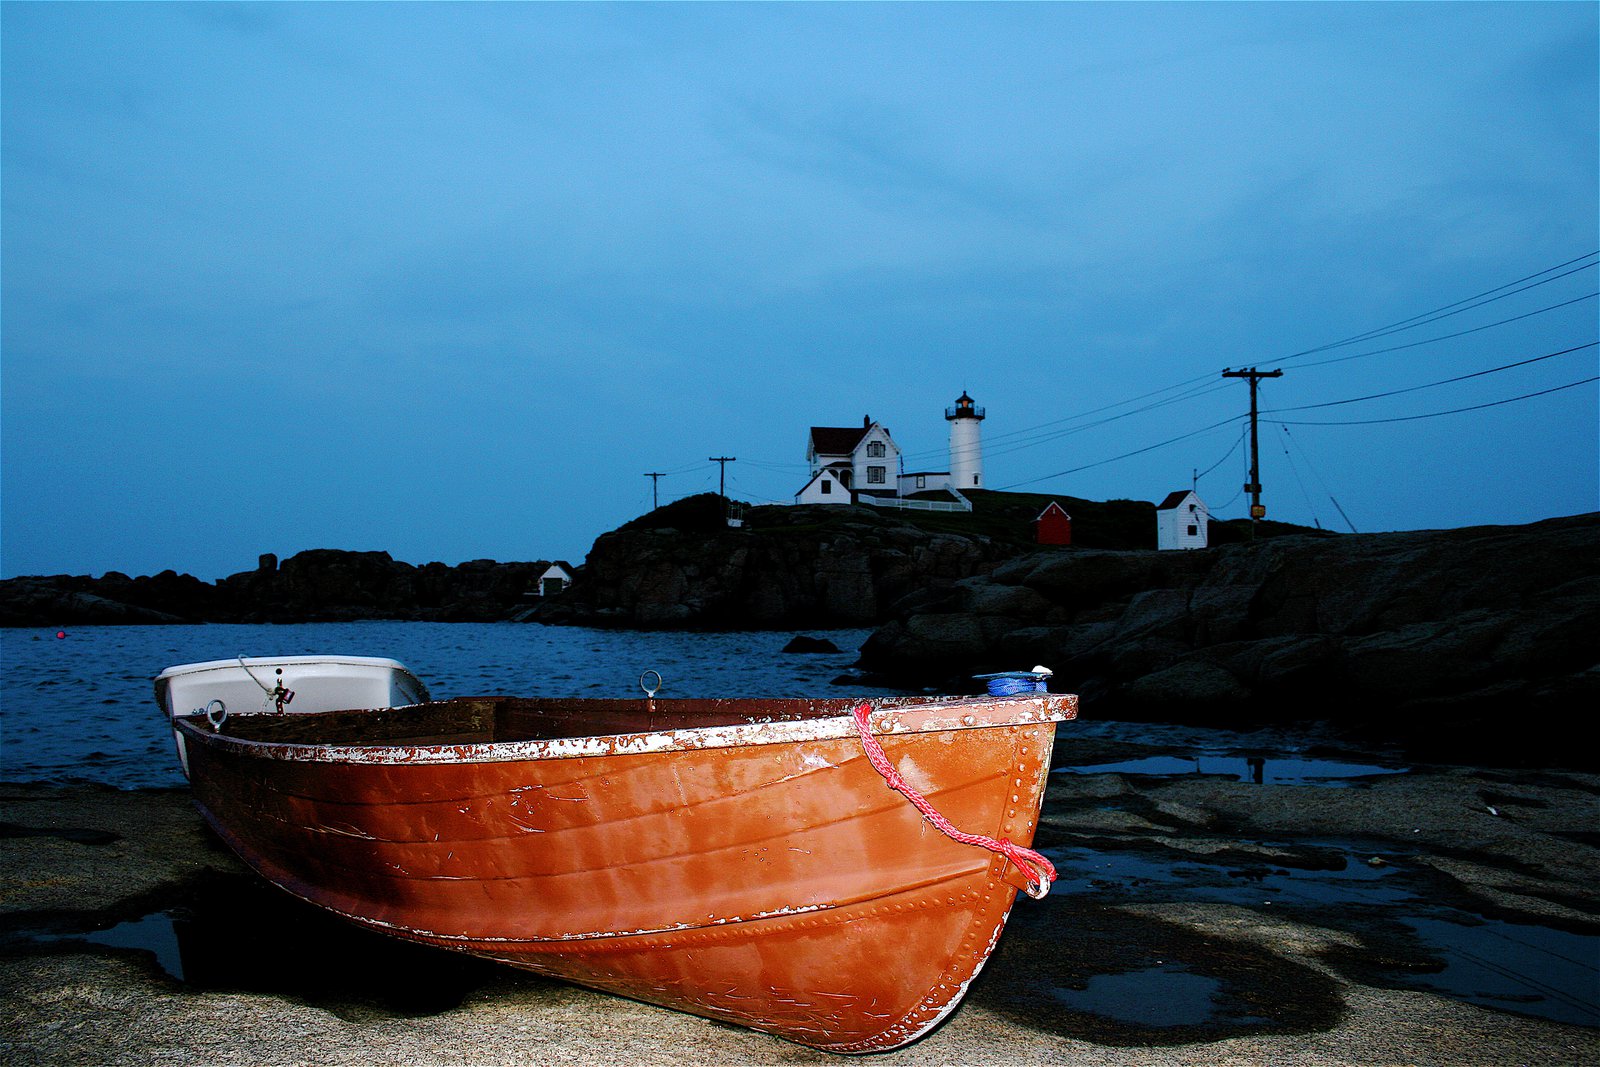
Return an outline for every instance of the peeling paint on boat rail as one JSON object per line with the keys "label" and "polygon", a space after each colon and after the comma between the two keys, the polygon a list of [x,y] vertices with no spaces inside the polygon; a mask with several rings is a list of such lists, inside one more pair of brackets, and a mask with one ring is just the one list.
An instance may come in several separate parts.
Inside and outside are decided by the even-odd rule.
{"label": "peeling paint on boat rail", "polygon": [[[719,701],[725,711],[747,703],[753,709],[744,722],[591,736],[461,742],[389,743],[383,741],[287,742],[233,736],[227,731],[252,722],[264,726],[284,722],[282,716],[235,715],[218,730],[198,714],[177,718],[177,730],[203,744],[255,757],[293,761],[365,764],[462,764],[639,754],[770,745],[853,737],[857,734],[848,709],[834,710],[839,703],[853,707],[857,702],[754,699]],[[1077,697],[1069,693],[998,697],[889,698],[873,702],[872,732],[887,736],[1065,721],[1077,717]],[[492,698],[471,698],[399,710],[415,716],[429,709],[468,708],[497,702]],[[320,719],[342,726],[354,715],[373,715],[369,712],[337,712],[322,716],[296,716],[295,727],[303,731]],[[656,700],[656,709],[670,708],[676,702]]]}

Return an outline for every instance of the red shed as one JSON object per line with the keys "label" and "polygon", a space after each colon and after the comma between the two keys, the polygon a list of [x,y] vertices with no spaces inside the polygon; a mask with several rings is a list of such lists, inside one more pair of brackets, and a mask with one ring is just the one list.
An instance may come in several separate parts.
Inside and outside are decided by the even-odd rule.
{"label": "red shed", "polygon": [[1071,545],[1071,518],[1057,502],[1052,501],[1034,521],[1037,543],[1052,545]]}

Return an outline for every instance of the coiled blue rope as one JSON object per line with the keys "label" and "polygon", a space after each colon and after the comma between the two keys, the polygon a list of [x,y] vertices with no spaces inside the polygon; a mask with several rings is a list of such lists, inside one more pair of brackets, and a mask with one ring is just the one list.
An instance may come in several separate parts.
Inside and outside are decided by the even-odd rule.
{"label": "coiled blue rope", "polygon": [[1041,669],[1033,671],[1004,672],[993,674],[976,675],[976,680],[986,680],[988,696],[1007,696],[1048,691],[1046,680],[1050,673]]}
{"label": "coiled blue rope", "polygon": [[990,679],[987,684],[988,694],[994,696],[1008,696],[1026,693],[1047,691],[1044,680],[1028,676],[1019,678],[1009,677],[998,677]]}

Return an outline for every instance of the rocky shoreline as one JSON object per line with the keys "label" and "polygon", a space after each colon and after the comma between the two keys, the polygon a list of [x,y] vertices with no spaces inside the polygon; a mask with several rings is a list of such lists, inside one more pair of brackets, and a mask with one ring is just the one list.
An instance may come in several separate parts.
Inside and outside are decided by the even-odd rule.
{"label": "rocky shoreline", "polygon": [[416,566],[393,559],[388,553],[317,549],[298,553],[281,562],[272,554],[261,555],[256,568],[211,583],[169,570],[152,576],[131,577],[114,571],[100,577],[60,575],[18,577],[0,580],[0,626],[145,625],[204,623],[282,623],[387,620],[465,622],[500,621],[529,610],[537,598],[533,594],[550,561],[521,562],[469,561],[451,567],[437,562]]}
{"label": "rocky shoreline", "polygon": [[1055,671],[1053,687],[1079,693],[1098,718],[1228,724],[1326,719],[1420,744],[1435,758],[1513,758],[1527,765],[1577,762],[1591,770],[1599,766],[1580,709],[1594,706],[1600,692],[1595,634],[1600,632],[1600,516],[1585,515],[1520,526],[1347,536],[1324,540],[1290,537],[1189,553],[1035,553],[1004,563],[989,573],[914,594],[896,606],[896,618],[874,632],[862,650],[861,667],[887,680],[935,686],[976,673],[1042,663]]}
{"label": "rocky shoreline", "polygon": [[[861,654],[860,672],[889,687],[962,692],[973,674],[1043,665],[1053,669],[1056,690],[1078,692],[1097,718],[1228,724],[1326,719],[1415,743],[1432,757],[1600,767],[1577,710],[1600,701],[1600,672],[1593,635],[1600,631],[1600,514],[1587,514],[1519,526],[1316,537],[1292,534],[1189,552],[1039,546],[981,531],[1011,530],[1016,517],[979,514],[917,521],[869,508],[765,507],[737,529],[727,526],[719,498],[689,498],[598,538],[575,586],[556,597],[530,597],[544,562],[405,565],[380,552],[308,551],[208,585],[185,575],[15,578],[0,582],[0,625],[125,622],[408,620],[537,622],[644,629],[804,629],[876,625]],[[1004,494],[988,494],[991,510],[1019,506]]]}
{"label": "rocky shoreline", "polygon": [[[1425,766],[1329,788],[1198,775],[1154,777],[1097,767],[1161,756],[1166,748],[1076,738],[1065,724],[1037,845],[1056,855],[1063,879],[1045,902],[1019,900],[999,949],[960,1010],[924,1040],[886,1057],[897,1064],[1582,1064],[1600,1061],[1600,1018],[1591,989],[1584,1025],[1535,1017],[1513,997],[1492,1008],[1429,989],[1456,965],[1409,936],[1400,921],[1412,912],[1482,924],[1504,921],[1599,935],[1600,776]],[[205,829],[184,791],[7,784],[0,795],[0,1051],[9,1062],[43,1065],[180,1063],[489,1064],[543,1062],[816,1064],[841,1061],[767,1036],[361,934],[260,886]],[[168,923],[168,950],[118,946],[112,932]],[[1340,895],[1339,886],[1380,879],[1393,888],[1377,898]],[[1171,988],[1215,987],[1190,1018]],[[1130,982],[1125,998],[1095,999],[1096,982]],[[1330,895],[1297,890],[1324,871]]]}

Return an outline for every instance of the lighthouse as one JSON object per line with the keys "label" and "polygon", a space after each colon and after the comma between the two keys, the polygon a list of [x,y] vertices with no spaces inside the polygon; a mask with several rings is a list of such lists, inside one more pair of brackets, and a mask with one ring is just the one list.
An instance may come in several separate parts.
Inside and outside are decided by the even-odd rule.
{"label": "lighthouse", "polygon": [[980,424],[985,417],[985,409],[974,405],[974,401],[964,390],[953,406],[947,407],[945,417],[950,425],[949,460],[952,486],[958,490],[982,488],[982,452]]}

